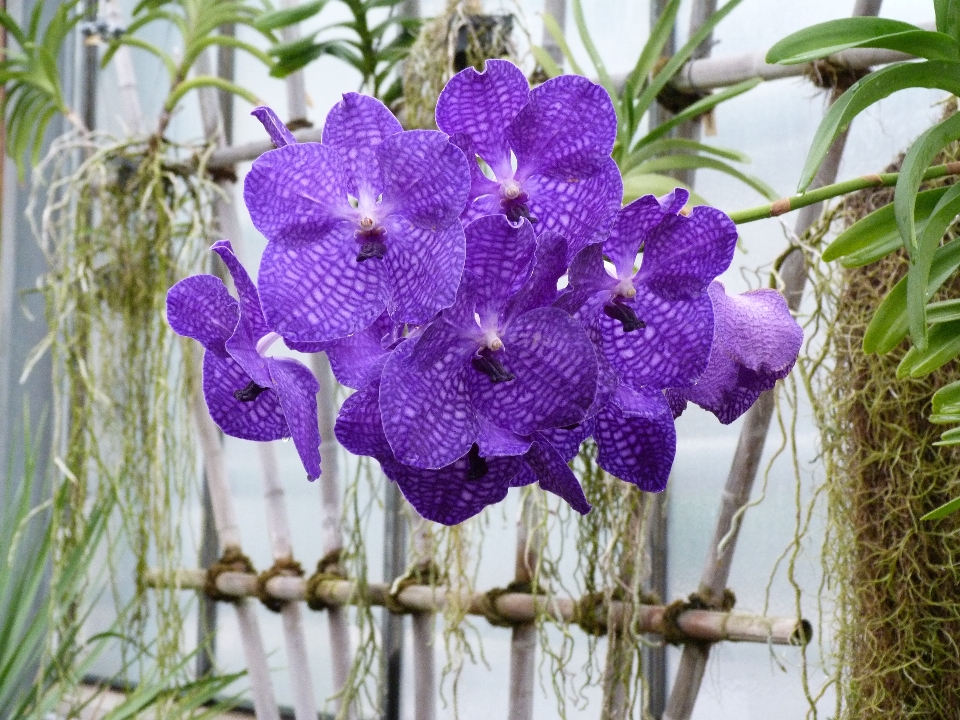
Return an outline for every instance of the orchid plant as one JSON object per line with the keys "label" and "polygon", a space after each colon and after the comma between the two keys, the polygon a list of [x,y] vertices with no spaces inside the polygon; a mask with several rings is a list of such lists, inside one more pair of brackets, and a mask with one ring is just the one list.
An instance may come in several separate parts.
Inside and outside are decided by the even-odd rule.
{"label": "orchid plant", "polygon": [[646,491],[664,490],[676,450],[675,419],[690,400],[730,423],[793,368],[803,335],[780,294],[768,289],[730,298],[716,279],[732,262],[738,230],[719,210],[703,206],[687,211],[687,191],[642,197],[622,208],[623,185],[612,154],[618,131],[617,113],[605,88],[579,76],[559,76],[531,89],[522,71],[507,60],[488,60],[483,73],[469,67],[452,78],[438,99],[436,131],[405,131],[381,101],[350,92],[328,115],[320,143],[298,143],[268,107],[255,110],[277,148],[257,159],[245,182],[244,197],[254,224],[268,240],[256,288],[224,240],[213,245],[235,280],[239,301],[213,276],[189,276],[170,289],[166,311],[173,330],[200,341],[206,349],[203,389],[212,416],[226,434],[259,441],[292,436],[310,480],[319,474],[319,436],[316,430],[316,383],[303,364],[266,354],[277,338],[299,352],[327,352],[338,382],[357,391],[344,402],[336,426],[337,439],[352,453],[373,457],[423,517],[452,526],[503,499],[511,487],[537,483],[585,514],[591,507],[568,463],[589,437],[596,441],[601,468]]}

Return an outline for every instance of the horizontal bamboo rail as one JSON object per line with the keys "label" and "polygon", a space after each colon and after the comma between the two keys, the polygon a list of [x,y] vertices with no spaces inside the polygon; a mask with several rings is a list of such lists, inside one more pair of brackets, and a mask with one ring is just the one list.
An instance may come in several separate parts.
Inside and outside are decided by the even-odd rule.
{"label": "horizontal bamboo rail", "polygon": [[[777,645],[798,645],[808,643],[813,637],[812,626],[807,620],[688,608],[677,617],[676,626],[688,638],[710,643],[722,641],[767,643]],[[578,601],[572,598],[549,598],[523,593],[504,593],[489,601],[487,594],[463,590],[456,599],[472,615],[486,615],[484,604],[490,602],[499,617],[517,623],[532,622],[544,614],[563,623],[576,623]],[[399,591],[393,600],[409,612],[441,612],[448,603],[448,589],[411,584]],[[176,587],[186,590],[203,590],[208,576],[205,570],[183,569],[170,572],[151,570],[145,575],[146,584],[151,587]],[[330,579],[318,583],[316,597],[326,605],[337,606],[357,604],[358,585],[354,581]],[[223,572],[216,576],[216,588],[221,594],[238,598],[256,596],[258,589],[257,576],[249,573]],[[307,581],[304,577],[274,576],[265,583],[266,593],[272,598],[283,601],[297,602],[306,600]],[[665,617],[667,605],[640,605],[639,632],[661,634],[666,630]],[[389,602],[390,584],[371,583],[366,587],[369,605],[384,606]],[[614,629],[626,621],[630,608],[627,603],[612,601],[608,617]]]}

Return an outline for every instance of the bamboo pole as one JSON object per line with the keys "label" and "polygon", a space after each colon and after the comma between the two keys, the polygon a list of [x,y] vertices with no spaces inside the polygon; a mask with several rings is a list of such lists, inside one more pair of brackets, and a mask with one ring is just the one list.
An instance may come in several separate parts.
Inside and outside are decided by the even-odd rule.
{"label": "bamboo pole", "polygon": [[[288,112],[288,118],[287,125],[297,127],[310,127],[307,110],[307,101],[305,87],[304,73],[300,70],[287,76],[286,81]],[[284,43],[291,43],[301,38],[299,23],[285,27],[281,31],[281,36]],[[282,0],[281,7],[286,9],[294,7],[298,4],[298,0]]]}
{"label": "bamboo pole", "polygon": [[[763,393],[747,414],[722,498],[720,512],[698,591],[700,595],[719,606],[728,580],[740,527],[759,467],[763,449],[774,410],[774,389]],[[662,720],[689,720],[694,708],[710,651],[710,645],[686,643],[683,648],[674,684]],[[805,262],[801,252],[795,250],[785,258],[781,268],[784,293],[791,311],[797,312],[806,280]],[[814,186],[830,185],[836,177],[846,140],[846,131],[834,142],[814,181]],[[821,205],[807,204],[794,226],[796,235],[803,235],[819,217]],[[880,0],[857,0],[853,14],[857,16],[878,15]]]}
{"label": "bamboo pole", "polygon": [[[436,622],[436,614],[431,612],[416,613],[411,616],[414,655],[413,660],[414,706],[416,720],[435,720],[436,714],[435,650],[434,645]],[[414,562],[423,566],[429,566],[435,555],[435,550],[429,522],[420,516],[412,506],[406,504],[412,518],[412,542]]]}
{"label": "bamboo pole", "polygon": [[[197,429],[217,532],[223,550],[240,549],[240,539],[239,528],[227,478],[221,441],[218,430],[208,413],[198,381],[191,402],[191,410]],[[234,603],[256,716],[264,720],[281,720],[272,685],[263,642],[254,606],[243,596]],[[196,377],[200,377],[201,369],[197,366]]]}
{"label": "bamboo pole", "polygon": [[[837,183],[819,185],[818,181],[827,176],[820,173],[811,185],[812,189],[800,194],[783,198],[768,204],[744,210],[729,213],[729,217],[738,225],[772,217],[776,217],[794,210],[807,208],[811,206],[819,207],[823,201],[872,187],[894,187],[899,179],[899,172],[890,172],[867,175]],[[930,167],[923,175],[924,181],[960,174],[960,161]],[[829,158],[825,158],[824,167],[830,162]]]}
{"label": "bamboo pole", "polygon": [[[236,604],[237,614],[248,672],[251,679],[257,716],[280,720],[266,659],[266,654],[254,606],[245,601]],[[211,499],[216,513],[217,504],[230,507],[231,523],[235,530],[230,541],[223,535],[219,521],[217,525],[224,553],[232,547],[240,548],[239,533],[236,529],[236,521],[220,448],[219,453],[219,468],[215,468],[216,476],[210,475],[211,467],[206,467]],[[208,88],[203,88],[198,91],[202,125],[207,140],[223,145],[225,137],[220,103],[215,90]],[[232,184],[224,180],[219,182],[223,197],[217,199],[215,210],[221,231],[227,230],[234,234],[232,238],[239,241],[240,235]],[[199,74],[211,74],[210,50],[204,50],[196,62]],[[214,425],[202,404],[195,404],[195,414],[198,423],[207,423],[208,430]],[[214,447],[208,437],[204,450],[205,457]],[[298,650],[288,645],[288,653],[291,657],[291,665]],[[218,435],[215,443],[219,449],[220,444]],[[316,717],[315,709],[312,717]]]}
{"label": "bamboo pole", "polygon": [[[329,360],[325,353],[316,353],[311,358],[311,365],[320,386],[318,394],[318,417],[321,442],[320,512],[321,518],[321,546],[326,557],[332,557],[342,551],[343,544],[339,455],[340,450],[334,432],[336,413],[335,392],[336,384],[330,367]],[[351,650],[347,610],[341,607],[333,607],[327,614],[334,694],[338,695],[347,683],[351,664]],[[341,702],[339,697],[334,698],[334,707],[338,713]]]}
{"label": "bamboo pole", "polygon": [[[141,135],[144,131],[144,123],[138,90],[137,81],[130,47],[126,45],[120,45],[116,51],[112,61],[117,77],[122,118],[128,134],[135,137]],[[106,19],[113,27],[124,27],[124,21],[119,0],[108,0],[105,4],[105,13]]]}
{"label": "bamboo pole", "polygon": [[[679,614],[675,626],[691,639],[709,642],[754,642],[777,645],[800,645],[812,640],[812,626],[804,619],[761,616],[744,613],[689,609]],[[508,593],[498,596],[493,604],[498,615],[515,623],[532,623],[542,614],[562,623],[577,623],[579,600],[572,598],[553,598],[525,593]],[[347,606],[360,602],[383,607],[391,586],[386,583],[371,583],[366,586],[366,597],[361,597],[359,583],[348,580],[324,580],[318,584],[315,597],[328,606]],[[668,627],[667,616],[668,606],[640,604],[638,616],[633,616],[631,604],[612,601],[606,614],[611,631],[615,631],[627,622],[634,622],[641,633],[662,634]],[[397,593],[395,600],[408,611],[415,613],[443,611],[447,605],[451,591],[442,586],[410,585]],[[174,586],[183,590],[203,590],[208,573],[200,568],[171,571],[149,570],[144,577],[149,587]],[[258,587],[256,574],[237,572],[224,572],[217,575],[216,588],[222,595],[243,598],[256,595]],[[306,600],[307,580],[301,577],[277,576],[267,582],[264,587],[269,596],[284,601],[298,602]],[[456,601],[472,615],[481,616],[486,612],[486,593],[458,590]]]}
{"label": "bamboo pole", "polygon": [[[633,667],[639,650],[630,631],[630,617],[625,617],[625,626],[608,634],[608,645],[603,676],[603,688],[601,716],[605,720],[627,720],[630,713],[630,692],[634,676]],[[643,492],[627,484],[622,490],[631,496],[631,510],[626,536],[616,540],[623,547],[619,573],[619,588],[628,598],[639,592],[644,568],[645,546],[644,538],[646,517],[659,496]]]}
{"label": "bamboo pole", "polygon": [[[313,686],[299,603],[287,602],[282,605],[280,612],[287,651],[294,710],[296,720],[317,720],[317,706],[313,691]],[[293,552],[283,488],[280,478],[275,446],[271,443],[257,443],[261,464],[268,532],[275,562],[293,561]]]}
{"label": "bamboo pole", "polygon": [[[511,638],[509,702],[508,720],[531,720],[533,716],[534,694],[536,675],[537,627],[533,621],[513,626]],[[519,584],[530,584],[537,575],[537,568],[545,543],[544,491],[533,485],[523,492],[517,527],[517,538],[515,562],[515,582]]]}

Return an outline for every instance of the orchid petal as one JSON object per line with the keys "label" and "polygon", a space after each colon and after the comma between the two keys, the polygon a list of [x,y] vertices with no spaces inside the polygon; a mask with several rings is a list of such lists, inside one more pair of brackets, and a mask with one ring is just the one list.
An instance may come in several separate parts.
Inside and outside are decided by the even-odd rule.
{"label": "orchid petal", "polygon": [[505,368],[516,377],[509,382],[493,383],[481,373],[472,373],[469,380],[471,394],[477,409],[494,423],[521,435],[528,435],[538,430],[575,424],[583,420],[594,398],[597,378],[597,363],[593,346],[579,323],[561,310],[552,307],[533,310],[512,321],[501,337],[504,344],[501,361]]}
{"label": "orchid petal", "polygon": [[644,246],[644,256],[636,282],[646,282],[664,297],[691,297],[704,291],[710,283],[730,266],[736,246],[737,230],[733,222],[721,211],[707,206],[694,207],[689,217],[669,215],[651,232]]}
{"label": "orchid petal", "polygon": [[289,437],[290,431],[277,394],[273,389],[265,389],[249,402],[242,402],[235,397],[235,392],[242,390],[250,384],[251,379],[233,358],[222,358],[208,351],[203,358],[203,392],[211,417],[225,434],[245,440],[268,441]]}
{"label": "orchid petal", "polygon": [[302,143],[267,152],[255,160],[244,182],[244,199],[254,225],[268,240],[293,246],[299,246],[319,241],[336,226],[342,223],[351,209],[347,197],[347,189],[343,182],[344,167],[336,149],[325,147],[316,143]]}
{"label": "orchid petal", "polygon": [[596,319],[599,335],[601,352],[619,374],[622,381],[635,388],[649,386],[658,388],[675,387],[686,387],[693,384],[706,368],[713,336],[713,310],[707,294],[703,293],[688,299],[666,300],[642,284],[637,287],[637,296],[623,303],[633,309],[637,317],[646,326],[626,333],[620,322],[602,314]]}
{"label": "orchid petal", "polygon": [[323,237],[322,242],[296,247],[269,242],[262,257],[258,281],[263,309],[269,325],[284,337],[296,342],[333,340],[347,336],[364,329],[374,322],[385,309],[388,289],[382,277],[383,271],[374,259],[359,263],[356,259],[358,245],[351,226],[344,224]]}
{"label": "orchid petal", "polygon": [[509,301],[504,311],[506,321],[538,307],[545,307],[553,304],[558,296],[558,281],[566,273],[567,267],[565,260],[566,252],[566,240],[558,234],[548,231],[537,237],[533,269],[528,280]]}
{"label": "orchid petal", "polygon": [[272,109],[266,106],[262,106],[254,109],[251,114],[259,120],[264,127],[274,145],[278,148],[297,143],[297,140],[286,126]]}
{"label": "orchid petal", "polygon": [[380,460],[393,458],[393,454],[384,434],[380,411],[379,390],[379,382],[374,382],[369,386],[349,396],[342,405],[336,421],[335,432],[337,439],[347,451],[356,455],[370,456]]}
{"label": "orchid petal", "polygon": [[342,100],[330,110],[323,128],[322,144],[338,150],[343,164],[345,184],[349,192],[358,198],[363,194],[376,198],[383,190],[383,182],[376,156],[376,147],[387,138],[402,132],[402,126],[384,104],[375,98],[351,92],[343,95]]}
{"label": "orchid petal", "polygon": [[446,525],[454,525],[464,521],[477,514],[489,505],[497,503],[504,499],[510,486],[510,481],[521,469],[520,458],[492,458],[485,461],[485,475],[475,478],[469,457],[465,455],[441,469],[425,469],[406,466],[394,461],[382,461],[381,465],[388,478],[397,482],[403,495],[424,518]]}
{"label": "orchid petal", "polygon": [[528,81],[521,70],[508,60],[487,59],[482,73],[470,66],[453,76],[440,94],[436,108],[436,119],[438,128],[449,135],[463,133],[470,137],[475,150],[501,177],[510,172],[510,148],[506,135],[507,127],[527,102],[530,93]]}
{"label": "orchid petal", "polygon": [[622,201],[623,191],[622,180],[616,163],[608,156],[598,162],[554,172],[532,176],[523,183],[524,190],[529,194],[529,210],[538,221],[534,227],[539,235],[547,230],[557,232],[568,240],[567,257],[568,262],[581,250],[589,245],[603,241],[607,236],[615,220]]}
{"label": "orchid petal", "polygon": [[312,481],[319,477],[321,473],[319,446],[321,441],[318,428],[318,413],[316,396],[320,386],[311,371],[298,361],[288,358],[268,358],[268,365],[270,374],[293,440],[308,477]]}
{"label": "orchid petal", "polygon": [[604,158],[609,158],[616,138],[617,118],[610,96],[604,88],[581,76],[563,75],[551,79],[531,91],[528,101],[511,122],[507,131],[507,139],[517,158],[517,177],[524,177],[547,171],[556,165],[575,158],[598,163]]}
{"label": "orchid petal", "polygon": [[537,245],[532,226],[525,219],[518,225],[511,224],[504,215],[490,215],[470,223],[465,229],[467,252],[465,267],[477,276],[475,287],[476,311],[482,319],[492,315],[497,316],[512,295],[518,292],[529,279],[532,271]]}
{"label": "orchid petal", "polygon": [[387,252],[382,260],[371,260],[364,264],[382,262],[383,277],[389,288],[387,308],[391,318],[396,322],[420,324],[430,321],[436,314],[454,303],[464,267],[465,253],[465,240],[462,226],[458,221],[440,230],[418,227],[402,217],[396,215],[387,218],[384,224],[387,230]]}
{"label": "orchid petal", "polygon": [[464,337],[461,331],[441,319],[430,325],[419,339],[406,341],[395,350],[385,364],[381,381],[380,402],[385,434],[396,457],[403,464],[426,468],[442,468],[466,454],[478,438],[479,422],[467,391],[465,375],[473,371],[469,366],[469,359],[476,349],[476,341]]}
{"label": "orchid petal", "polygon": [[168,290],[166,302],[168,323],[177,334],[197,340],[207,350],[222,358],[230,357],[225,345],[236,328],[240,318],[240,306],[220,279],[211,275],[195,275],[182,280]]}
{"label": "orchid petal", "polygon": [[665,488],[676,452],[676,433],[672,411],[661,391],[647,388],[636,390],[621,385],[612,401],[596,417],[594,433],[598,447],[598,464],[607,472],[648,492],[659,492]]}
{"label": "orchid petal", "polygon": [[557,495],[567,502],[572,508],[581,514],[585,514],[590,511],[591,507],[578,480],[558,451],[549,442],[541,441],[533,444],[529,452],[524,456],[524,460],[533,471],[542,489]]}
{"label": "orchid petal", "polygon": [[263,314],[258,291],[246,270],[242,265],[236,255],[229,240],[220,240],[211,247],[226,265],[231,276],[238,294],[241,308],[241,321],[248,327],[253,338],[258,340],[270,331]]}
{"label": "orchid petal", "polygon": [[416,226],[424,229],[441,230],[457,220],[467,203],[470,180],[469,166],[461,150],[449,142],[446,135],[436,131],[414,130],[387,137],[377,148],[377,156],[383,177],[383,202],[390,212],[398,214]]}

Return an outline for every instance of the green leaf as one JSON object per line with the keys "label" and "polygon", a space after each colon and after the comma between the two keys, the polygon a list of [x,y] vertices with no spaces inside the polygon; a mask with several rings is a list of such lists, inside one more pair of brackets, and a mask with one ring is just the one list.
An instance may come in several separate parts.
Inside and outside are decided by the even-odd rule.
{"label": "green leaf", "polygon": [[[909,329],[906,307],[907,287],[907,278],[902,278],[887,295],[878,307],[864,334],[863,352],[885,354],[893,349],[904,339]],[[937,250],[932,264],[927,289],[927,300],[932,296],[960,265],[960,241],[951,241]]]}
{"label": "green leaf", "polygon": [[918,87],[941,89],[960,96],[960,64],[943,61],[928,61],[919,63],[902,63],[889,66],[871,73],[853,85],[829,108],[817,130],[802,173],[799,185],[799,192],[806,190],[813,180],[834,139],[848,126],[855,116],[871,105],[901,90]]}
{"label": "green leaf", "polygon": [[679,187],[687,190],[690,194],[689,204],[694,205],[708,205],[707,201],[686,185],[669,176],[656,174],[646,174],[632,173],[623,178],[624,192],[623,203],[628,203],[640,197],[651,194],[661,196],[670,192]]}
{"label": "green leaf", "polygon": [[933,443],[936,446],[941,446],[948,447],[960,445],[960,428],[954,428],[943,433],[940,441]]}
{"label": "green leaf", "polygon": [[326,5],[329,0],[315,0],[317,1],[264,13],[254,22],[254,27],[260,31],[267,32],[297,24],[319,13]]}
{"label": "green leaf", "polygon": [[956,320],[960,320],[960,299],[950,299],[933,303],[927,304],[927,313],[928,321],[932,324],[939,324]]}
{"label": "green leaf", "polygon": [[960,407],[960,381],[956,381],[941,388],[933,395],[932,402],[933,411],[936,413],[944,412],[949,406],[956,406]]}
{"label": "green leaf", "polygon": [[786,65],[806,63],[851,48],[857,47],[890,49],[929,59],[956,61],[960,55],[960,44],[950,36],[939,32],[926,31],[908,23],[877,17],[851,17],[818,24],[799,31],[776,43],[767,53],[766,62]]}
{"label": "green leaf", "polygon": [[[901,247],[903,243],[896,222],[894,211],[894,204],[890,203],[871,213],[853,224],[834,239],[823,252],[823,260],[829,262],[842,258],[844,267],[858,267],[872,262]],[[947,190],[947,186],[918,193],[915,209],[915,216],[918,224],[925,224],[937,203]]]}
{"label": "green leaf", "polygon": [[220,77],[205,75],[199,75],[181,83],[171,92],[165,104],[164,109],[171,112],[185,95],[190,91],[204,87],[213,87],[236,95],[243,98],[255,106],[262,104],[259,98],[252,92]]}
{"label": "green leaf", "polygon": [[562,70],[550,55],[542,46],[531,46],[531,51],[537,62],[550,79],[564,74]]}
{"label": "green leaf", "polygon": [[635,143],[634,147],[638,148],[664,136],[676,127],[705,113],[723,102],[740,95],[754,88],[763,81],[758,78],[754,78],[729,87],[719,92],[712,93],[691,105],[661,124],[641,138]]}
{"label": "green leaf", "polygon": [[[599,53],[590,36],[583,13],[581,0],[573,0],[572,5],[574,18],[580,39],[596,70],[601,84],[607,91],[611,98],[616,98],[618,93]],[[619,116],[619,108],[617,108]]]}
{"label": "green leaf", "polygon": [[622,167],[624,173],[628,172],[644,160],[677,151],[681,151],[690,154],[700,153],[713,155],[737,162],[750,163],[750,158],[746,154],[735,150],[708,145],[692,140],[684,138],[661,138],[649,144],[645,144],[634,151],[626,158]]}
{"label": "green leaf", "polygon": [[[930,520],[943,518],[959,510],[960,510],[960,496],[948,502],[936,509],[922,516],[920,520]],[[939,445],[942,443],[936,443]]]}
{"label": "green leaf", "polygon": [[635,105],[635,110],[639,116],[647,111],[660,92],[672,79],[699,46],[713,30],[715,26],[739,5],[742,0],[730,0],[723,7],[716,12],[690,37],[688,41],[666,64],[638,96]]}
{"label": "green leaf", "polygon": [[642,82],[652,73],[656,63],[673,34],[675,20],[680,6],[680,0],[669,0],[662,10],[642,50],[634,67],[629,74],[625,83],[626,87],[635,89],[632,93],[624,92],[624,100],[629,101],[633,100],[642,87]]}
{"label": "green leaf", "polygon": [[573,73],[584,76],[586,75],[576,61],[566,41],[563,30],[559,25],[554,17],[550,13],[544,12],[543,19],[545,28],[557,44],[570,66]]}
{"label": "green leaf", "polygon": [[929,332],[928,341],[925,347],[914,346],[907,352],[897,368],[897,378],[911,377],[916,378],[922,377],[939,368],[960,354],[960,322],[951,322],[934,326]]}
{"label": "green leaf", "polygon": [[[922,235],[918,240],[914,214],[916,198],[924,174],[932,161],[947,144],[960,138],[960,114],[955,114],[923,133],[908,151],[904,159],[896,187],[894,202],[897,224],[910,257],[910,265],[908,273],[907,306],[911,337],[915,345],[921,350],[926,344],[926,319],[925,308],[928,298],[926,293],[931,263],[944,233],[960,210],[960,185],[953,186],[941,199]],[[947,217],[951,209],[953,214]],[[939,221],[934,223],[934,216]]]}
{"label": "green leaf", "polygon": [[937,30],[950,36],[956,38],[960,38],[960,2],[957,0],[934,0],[936,23]]}
{"label": "green leaf", "polygon": [[760,179],[742,172],[731,165],[719,159],[697,155],[667,155],[640,163],[636,168],[636,172],[643,174],[660,173],[671,170],[700,168],[720,171],[738,180],[752,188],[772,202],[780,197],[776,191]]}

